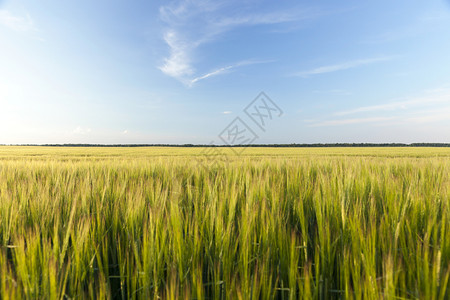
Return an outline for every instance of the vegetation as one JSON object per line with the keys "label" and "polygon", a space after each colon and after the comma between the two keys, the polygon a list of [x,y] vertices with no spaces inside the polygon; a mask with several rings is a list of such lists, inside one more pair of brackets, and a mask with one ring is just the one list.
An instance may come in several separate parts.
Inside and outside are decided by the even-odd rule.
{"label": "vegetation", "polygon": [[273,299],[321,298],[390,299],[401,298],[450,299],[450,148],[248,148],[239,157],[229,148],[226,154],[205,156],[201,148],[92,148],[0,147],[0,299],[56,298],[217,299]]}
{"label": "vegetation", "polygon": [[[322,147],[450,147],[450,143],[413,143],[409,144],[399,143],[328,143],[324,144],[320,143],[310,144],[298,144],[293,143],[289,144],[250,144],[245,147],[286,147],[292,148],[295,147],[315,147],[313,148]],[[224,145],[204,144],[206,145],[196,144],[48,144],[42,145],[29,144],[20,146],[33,146],[56,147],[185,147],[241,147],[238,145],[231,145],[233,146]]]}

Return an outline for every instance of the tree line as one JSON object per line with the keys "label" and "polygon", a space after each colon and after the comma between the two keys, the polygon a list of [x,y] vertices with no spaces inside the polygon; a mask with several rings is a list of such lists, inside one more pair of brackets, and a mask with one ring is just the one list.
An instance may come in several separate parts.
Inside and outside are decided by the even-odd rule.
{"label": "tree line", "polygon": [[214,145],[208,144],[8,144],[10,145],[3,144],[0,146],[30,146],[53,147],[278,147],[282,148],[291,147],[450,147],[450,143],[412,143],[408,144],[402,143],[322,143],[302,144],[292,143],[290,144],[261,144],[239,145]]}

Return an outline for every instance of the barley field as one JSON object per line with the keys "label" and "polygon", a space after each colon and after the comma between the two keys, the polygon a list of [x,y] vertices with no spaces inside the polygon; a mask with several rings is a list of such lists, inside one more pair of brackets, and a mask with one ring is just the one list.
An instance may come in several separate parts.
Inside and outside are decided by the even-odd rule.
{"label": "barley field", "polygon": [[0,299],[313,299],[450,299],[450,148],[249,148],[237,155],[229,149],[223,149],[224,155],[210,153],[206,158],[202,148],[90,148],[0,147]]}

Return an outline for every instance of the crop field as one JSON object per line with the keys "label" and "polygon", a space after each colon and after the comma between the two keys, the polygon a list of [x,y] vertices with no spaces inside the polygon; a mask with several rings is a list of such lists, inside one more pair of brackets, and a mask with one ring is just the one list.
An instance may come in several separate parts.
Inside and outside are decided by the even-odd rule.
{"label": "crop field", "polygon": [[0,146],[0,299],[127,299],[391,299],[450,299],[450,148],[247,148],[239,156],[229,149],[222,149],[225,155],[210,154],[206,157],[202,148],[73,148]]}

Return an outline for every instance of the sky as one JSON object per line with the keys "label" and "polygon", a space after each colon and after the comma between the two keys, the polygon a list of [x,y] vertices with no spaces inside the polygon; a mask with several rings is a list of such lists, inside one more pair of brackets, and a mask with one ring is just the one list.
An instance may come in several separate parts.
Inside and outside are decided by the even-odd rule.
{"label": "sky", "polygon": [[[256,143],[377,143],[450,142],[450,1],[439,0],[357,1],[305,1],[205,0],[155,1],[83,0],[71,1],[42,0],[38,1],[0,0],[0,144],[92,143],[105,144],[132,143],[155,144],[225,144],[241,142]],[[252,139],[230,139],[230,133],[252,133]]]}

